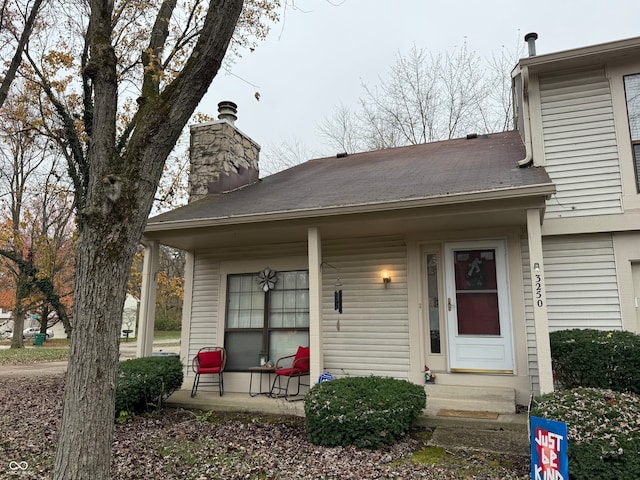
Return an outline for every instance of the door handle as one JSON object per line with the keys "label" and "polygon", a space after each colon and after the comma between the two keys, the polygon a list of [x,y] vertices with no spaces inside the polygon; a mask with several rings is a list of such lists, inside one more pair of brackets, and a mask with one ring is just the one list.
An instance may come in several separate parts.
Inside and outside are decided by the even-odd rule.
{"label": "door handle", "polygon": [[448,303],[448,311],[451,311],[453,306],[456,306],[452,304],[451,298],[448,298],[447,305]]}

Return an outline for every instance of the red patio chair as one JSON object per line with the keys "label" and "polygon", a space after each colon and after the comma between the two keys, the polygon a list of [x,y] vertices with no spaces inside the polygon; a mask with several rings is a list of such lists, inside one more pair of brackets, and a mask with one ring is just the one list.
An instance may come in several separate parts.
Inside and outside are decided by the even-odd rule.
{"label": "red patio chair", "polygon": [[[288,402],[290,397],[299,395],[300,391],[300,386],[310,386],[310,383],[305,384],[301,382],[301,377],[306,376],[310,374],[310,348],[299,346],[296,354],[279,358],[276,362],[275,367],[275,377],[270,390],[270,396],[275,397],[284,397]],[[290,383],[292,378],[297,378],[297,388],[296,393],[290,393],[289,390]],[[286,377],[286,385],[282,385]]]}
{"label": "red patio chair", "polygon": [[[218,385],[219,389],[219,395],[222,396],[224,392],[223,379],[223,373],[226,362],[226,350],[221,347],[204,347],[199,350],[193,360],[192,367],[196,375],[194,381],[191,394],[191,397],[194,397],[200,384],[205,385]],[[212,381],[201,382],[199,376],[203,374],[211,374],[215,377]]]}

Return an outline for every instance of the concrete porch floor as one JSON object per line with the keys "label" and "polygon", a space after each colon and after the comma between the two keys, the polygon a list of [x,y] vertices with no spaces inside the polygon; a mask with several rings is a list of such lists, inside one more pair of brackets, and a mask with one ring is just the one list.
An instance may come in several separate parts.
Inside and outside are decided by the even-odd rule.
{"label": "concrete porch floor", "polygon": [[[529,442],[527,430],[527,414],[497,414],[495,419],[473,418],[473,413],[469,412],[469,417],[446,417],[438,415],[439,405],[430,408],[427,401],[427,407],[416,423],[420,426],[432,428],[434,432],[430,443],[447,448],[468,448],[485,451],[523,455],[529,455]],[[273,398],[263,395],[251,397],[246,393],[226,393],[221,397],[216,392],[200,389],[195,397],[190,396],[190,390],[183,389],[175,392],[165,402],[167,407],[228,412],[304,416],[304,401],[287,402],[282,398]]]}

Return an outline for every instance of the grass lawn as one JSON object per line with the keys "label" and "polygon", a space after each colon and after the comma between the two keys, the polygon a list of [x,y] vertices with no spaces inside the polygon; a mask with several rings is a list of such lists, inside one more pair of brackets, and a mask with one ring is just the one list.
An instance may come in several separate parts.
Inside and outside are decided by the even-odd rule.
{"label": "grass lawn", "polygon": [[[45,345],[43,346],[50,347],[68,347],[70,344],[70,339],[66,338],[54,338],[45,341]],[[29,344],[29,340],[25,340],[25,346],[29,346],[33,343],[32,340]]]}
{"label": "grass lawn", "polygon": [[69,346],[60,346],[56,347],[52,346],[34,347],[29,343],[25,341],[25,348],[19,349],[4,349],[0,350],[0,365],[11,365],[28,364],[42,362],[62,361],[67,360],[69,352]]}
{"label": "grass lawn", "polygon": [[181,335],[181,331],[180,330],[176,330],[174,331],[155,331],[154,334],[154,341],[157,340],[176,340],[177,343],[180,339]]}
{"label": "grass lawn", "polygon": [[[69,349],[69,339],[63,338],[55,338],[46,341],[44,346],[33,347],[33,339],[25,339],[24,344],[26,348],[18,349],[0,349],[0,365],[14,365],[56,361],[62,361],[68,359]],[[156,331],[154,335],[154,341],[161,340],[165,341],[170,340],[175,340],[175,346],[179,346],[180,331]],[[2,340],[0,345],[10,346],[10,340]],[[162,344],[168,346],[174,346],[174,343]],[[129,341],[133,344],[136,340],[132,338]]]}

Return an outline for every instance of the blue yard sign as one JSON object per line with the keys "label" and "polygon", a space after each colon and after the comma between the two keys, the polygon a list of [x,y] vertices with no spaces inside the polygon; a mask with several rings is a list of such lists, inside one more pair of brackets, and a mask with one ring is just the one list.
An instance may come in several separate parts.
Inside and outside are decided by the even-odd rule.
{"label": "blue yard sign", "polygon": [[531,480],[568,480],[568,458],[567,423],[544,419],[530,416],[531,454]]}

